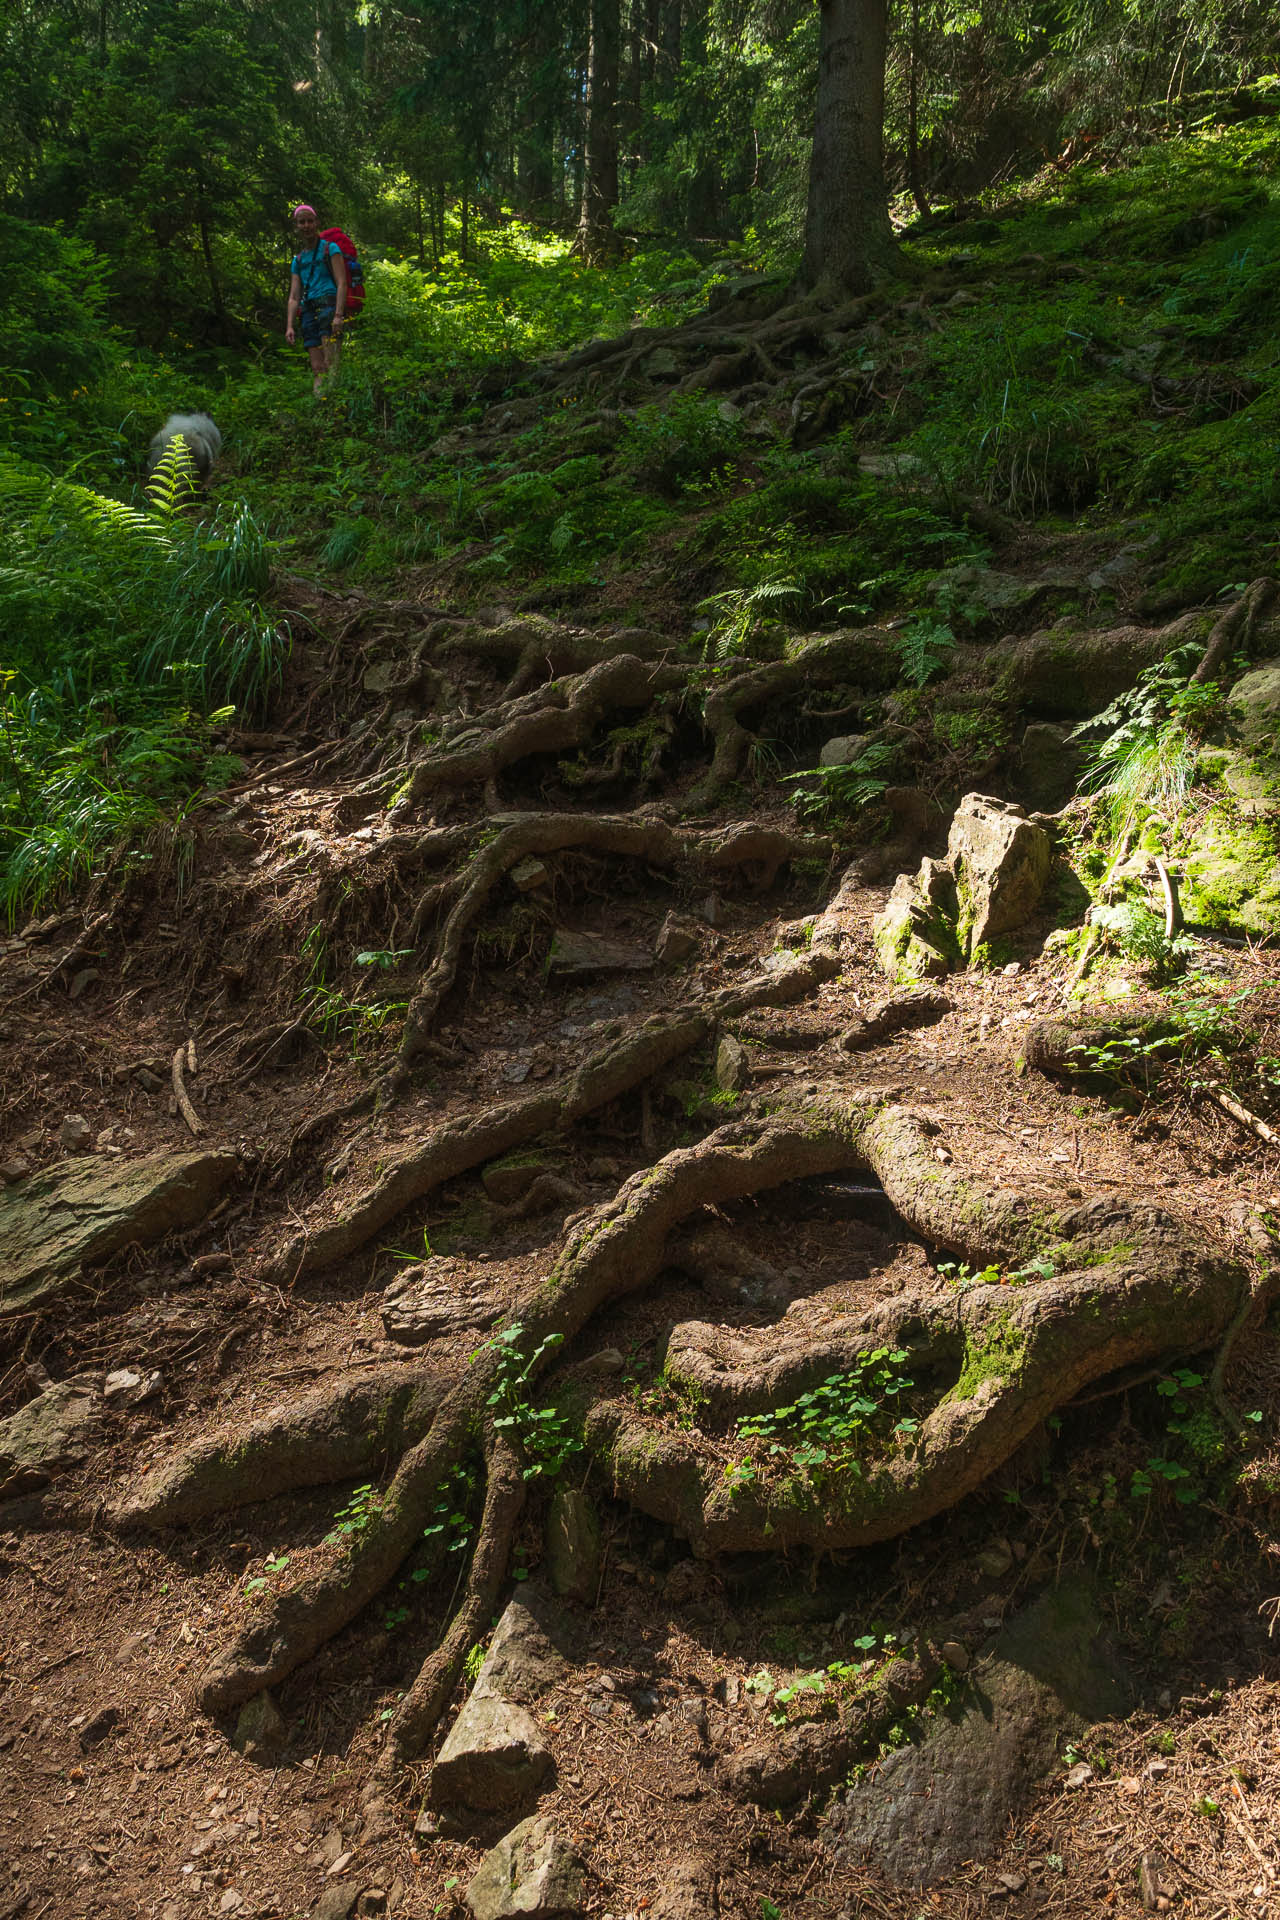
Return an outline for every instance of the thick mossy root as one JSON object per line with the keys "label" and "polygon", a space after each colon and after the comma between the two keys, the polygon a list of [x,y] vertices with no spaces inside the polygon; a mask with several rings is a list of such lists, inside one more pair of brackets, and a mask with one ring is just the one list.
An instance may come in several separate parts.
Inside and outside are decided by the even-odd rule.
{"label": "thick mossy root", "polygon": [[816,947],[805,953],[780,957],[779,964],[731,988],[704,995],[688,1007],[657,1014],[587,1056],[571,1075],[544,1089],[432,1131],[337,1217],[295,1236],[263,1268],[264,1277],[281,1285],[335,1265],[363,1246],[397,1216],[448,1181],[549,1132],[572,1125],[639,1086],[706,1041],[718,1025],[762,1006],[783,1006],[803,999],[838,973],[840,962],[830,949]]}
{"label": "thick mossy root", "polygon": [[197,1442],[135,1483],[108,1515],[113,1526],[156,1528],[193,1522],[286,1492],[346,1481],[378,1473],[428,1432],[447,1384],[435,1370],[420,1366],[394,1370],[390,1376],[324,1386],[267,1411],[246,1426],[234,1426]]}
{"label": "thick mossy root", "polygon": [[[586,1444],[628,1501],[685,1532],[700,1552],[807,1544],[827,1547],[883,1540],[950,1506],[1005,1462],[1044,1417],[1087,1385],[1121,1367],[1212,1344],[1237,1311],[1244,1279],[1235,1266],[1207,1255],[1174,1220],[1152,1209],[1100,1201],[1047,1212],[1043,1201],[994,1190],[935,1157],[935,1126],[909,1111],[857,1100],[832,1099],[726,1127],[642,1171],[574,1227],[556,1264],[514,1311],[526,1355],[577,1337],[601,1308],[650,1284],[665,1264],[671,1234],[707,1208],[728,1206],[786,1181],[856,1169],[873,1171],[905,1222],[925,1239],[965,1257],[1010,1266],[1040,1256],[1052,1277],[895,1297],[810,1353],[746,1368],[732,1381],[687,1338],[672,1362],[713,1408],[717,1424],[790,1394],[891,1341],[907,1347],[919,1378],[942,1389],[913,1434],[884,1439],[857,1465],[834,1469],[820,1482],[799,1467],[734,1489],[724,1471],[724,1437],[667,1429],[619,1399],[587,1403]],[[205,1673],[200,1698],[207,1712],[224,1712],[293,1670],[367,1605],[419,1539],[445,1478],[478,1449],[489,1456],[488,1491],[470,1592],[483,1611],[515,1519],[511,1490],[495,1483],[488,1403],[499,1384],[501,1349],[483,1347],[440,1403],[430,1430],[404,1457],[368,1526],[345,1545],[319,1550],[298,1586],[270,1598]],[[396,1758],[407,1758],[426,1737],[468,1639],[460,1627],[429,1671],[393,1740]]]}

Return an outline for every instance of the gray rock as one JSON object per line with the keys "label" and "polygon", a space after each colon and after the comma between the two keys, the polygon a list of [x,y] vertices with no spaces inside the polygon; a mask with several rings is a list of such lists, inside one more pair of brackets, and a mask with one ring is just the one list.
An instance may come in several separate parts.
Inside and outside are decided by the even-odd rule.
{"label": "gray rock", "polygon": [[720,1041],[717,1049],[714,1072],[717,1088],[726,1092],[740,1091],[750,1082],[750,1067],[746,1048],[732,1035],[725,1035]]}
{"label": "gray rock", "polygon": [[347,1920],[353,1910],[360,1891],[360,1881],[337,1881],[323,1890],[312,1912],[311,1920]]}
{"label": "gray rock", "polygon": [[539,1174],[549,1169],[551,1162],[544,1156],[535,1154],[524,1160],[515,1156],[488,1164],[481,1170],[481,1180],[487,1196],[497,1204],[510,1205],[522,1200]]}
{"label": "gray rock", "polygon": [[873,924],[873,937],[881,967],[895,979],[906,984],[942,974],[955,964],[970,961],[984,944],[1022,924],[1039,904],[1052,862],[1052,843],[1048,833],[1014,804],[970,793],[961,800],[952,821],[945,860],[924,859],[915,877],[900,876],[888,903]]}
{"label": "gray rock", "polygon": [[1084,750],[1067,739],[1069,728],[1046,722],[1032,722],[1024,730],[1020,748],[1020,786],[1023,797],[1031,808],[1056,812],[1073,796],[1085,759]]}
{"label": "gray rock", "polygon": [[135,1159],[86,1155],[72,1163],[48,1168],[0,1191],[0,1318],[44,1306],[91,1265],[132,1244],[148,1245],[170,1231],[192,1226],[204,1218],[218,1193],[236,1175],[236,1155],[226,1152],[156,1153]]}
{"label": "gray rock", "polygon": [[232,1739],[232,1746],[246,1758],[265,1764],[272,1764],[283,1750],[287,1736],[286,1724],[270,1692],[264,1690],[249,1700],[241,1709]]}
{"label": "gray rock", "polygon": [[560,928],[554,933],[548,963],[549,972],[563,978],[575,978],[602,972],[641,972],[651,970],[655,963],[653,953],[641,947],[589,933]]}
{"label": "gray rock", "polygon": [[434,1803],[460,1803],[480,1811],[507,1811],[535,1796],[552,1770],[552,1757],[527,1709],[562,1682],[570,1669],[564,1646],[569,1624],[552,1599],[537,1586],[512,1600],[499,1621],[474,1689],[450,1731],[433,1770],[431,1796]]}
{"label": "gray rock", "polygon": [[1236,682],[1226,702],[1226,729],[1231,740],[1241,746],[1271,773],[1280,773],[1280,659],[1270,659],[1263,662]]}
{"label": "gray rock", "polygon": [[958,898],[957,930],[963,951],[970,957],[979,946],[1023,924],[1039,905],[1052,862],[1052,843],[1045,829],[1029,821],[1019,806],[973,793],[963,797],[950,826],[946,862],[955,876]]}
{"label": "gray rock", "polygon": [[64,1150],[71,1152],[82,1152],[87,1150],[93,1138],[93,1129],[83,1114],[68,1114],[63,1118],[59,1136],[60,1144]]}
{"label": "gray rock", "polygon": [[695,951],[699,944],[698,932],[673,912],[669,912],[664,919],[655,944],[655,953],[658,960],[665,965],[677,964]]}
{"label": "gray rock", "polygon": [[386,1338],[404,1346],[421,1345],[445,1333],[467,1328],[482,1330],[493,1324],[501,1310],[494,1298],[492,1283],[477,1276],[468,1263],[450,1256],[434,1256],[426,1262],[403,1269],[384,1289],[381,1317]]}
{"label": "gray rock", "polygon": [[522,1822],[489,1852],[467,1888],[466,1901],[475,1920],[572,1920],[584,1912],[586,1870],[582,1855],[556,1832],[550,1819],[533,1817]]}
{"label": "gray rock", "polygon": [[481,1693],[478,1685],[457,1717],[438,1756],[431,1778],[432,1802],[459,1804],[478,1811],[507,1812],[535,1798],[552,1770],[552,1757],[527,1709],[495,1694]]}
{"label": "gray rock", "polygon": [[930,1885],[965,1861],[990,1856],[1000,1844],[1009,1823],[1056,1763],[1060,1741],[1098,1720],[1124,1713],[1129,1705],[1124,1680],[1102,1638],[1099,1619],[1087,1583],[1072,1582],[1047,1593],[1016,1617],[983,1651],[970,1676],[968,1698],[940,1717],[923,1743],[893,1751],[875,1773],[851,1790],[826,1818],[827,1842],[843,1865],[875,1866],[903,1885]]}
{"label": "gray rock", "polygon": [[550,1505],[546,1527],[547,1568],[553,1590],[559,1598],[590,1604],[595,1602],[600,1576],[600,1528],[594,1505],[584,1492],[558,1484]]}
{"label": "gray rock", "polygon": [[656,379],[674,378],[680,372],[680,364],[675,353],[670,348],[658,347],[647,356],[643,365],[643,371],[646,377]]}
{"label": "gray rock", "polygon": [[365,670],[362,680],[363,691],[372,695],[378,696],[387,694],[395,687],[403,676],[403,670],[397,663],[390,661],[380,661],[371,665]]}
{"label": "gray rock", "polygon": [[548,885],[550,877],[549,871],[544,862],[534,856],[527,856],[510,869],[509,877],[517,890],[524,893],[533,891]]}
{"label": "gray rock", "polygon": [[818,764],[823,767],[849,766],[858,760],[868,744],[870,736],[861,734],[849,734],[832,737],[820,749]]}
{"label": "gray rock", "polygon": [[92,1384],[82,1379],[70,1379],[50,1386],[8,1418],[0,1422],[0,1499],[39,1490],[58,1474],[85,1458],[99,1406],[99,1396]]}
{"label": "gray rock", "polygon": [[574,1658],[570,1623],[555,1601],[538,1584],[530,1583],[507,1606],[493,1634],[488,1652],[477,1681],[476,1692],[494,1693],[532,1705],[565,1681]]}

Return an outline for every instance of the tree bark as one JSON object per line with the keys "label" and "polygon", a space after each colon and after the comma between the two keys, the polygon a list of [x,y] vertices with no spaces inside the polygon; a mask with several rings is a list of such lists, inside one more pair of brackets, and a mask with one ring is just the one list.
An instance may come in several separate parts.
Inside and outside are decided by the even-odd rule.
{"label": "tree bark", "polygon": [[577,249],[588,262],[599,257],[607,248],[612,232],[612,218],[618,195],[617,108],[620,38],[620,0],[592,0],[585,113],[584,167]]}
{"label": "tree bark", "polygon": [[895,245],[889,218],[883,164],[883,122],[888,0],[821,0],[818,88],[807,208],[802,285],[812,290],[833,295],[863,294],[893,269]]}

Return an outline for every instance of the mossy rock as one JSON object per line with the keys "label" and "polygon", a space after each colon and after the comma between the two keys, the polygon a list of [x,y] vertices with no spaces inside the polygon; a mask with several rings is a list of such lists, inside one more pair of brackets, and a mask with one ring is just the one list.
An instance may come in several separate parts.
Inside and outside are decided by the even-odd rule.
{"label": "mossy rock", "polygon": [[1273,819],[1239,819],[1214,811],[1200,824],[1184,857],[1181,882],[1184,917],[1194,926],[1238,928],[1251,935],[1272,938],[1280,936],[1280,823]]}

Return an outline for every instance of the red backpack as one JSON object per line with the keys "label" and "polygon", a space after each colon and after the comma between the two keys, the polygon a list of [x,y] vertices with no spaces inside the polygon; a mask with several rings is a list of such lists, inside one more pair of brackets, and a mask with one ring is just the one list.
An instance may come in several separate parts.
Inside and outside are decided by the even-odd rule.
{"label": "red backpack", "polygon": [[348,317],[354,317],[363,305],[366,293],[363,272],[354,243],[343,230],[336,228],[320,230],[319,239],[336,244],[342,253],[347,267],[348,288],[346,311]]}

